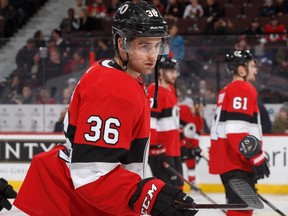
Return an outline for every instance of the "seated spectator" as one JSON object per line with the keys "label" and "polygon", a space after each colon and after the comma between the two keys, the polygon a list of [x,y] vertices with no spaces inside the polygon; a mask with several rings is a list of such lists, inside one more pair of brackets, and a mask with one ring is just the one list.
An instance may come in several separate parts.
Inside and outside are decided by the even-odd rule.
{"label": "seated spectator", "polygon": [[278,16],[282,16],[288,13],[288,1],[284,0],[275,0],[275,5],[276,15]]}
{"label": "seated spectator", "polygon": [[[66,58],[69,56],[70,52],[70,45],[68,41],[64,39],[63,39],[62,35],[62,31],[59,29],[55,29],[52,31],[52,35],[51,40],[50,42],[54,43],[54,45],[58,50],[60,53],[61,58],[65,59]],[[51,46],[53,46],[52,44]]]}
{"label": "seated spectator", "polygon": [[4,37],[10,37],[14,34],[17,29],[17,14],[15,9],[9,2],[9,0],[0,0],[0,20],[4,20]]}
{"label": "seated spectator", "polygon": [[87,67],[87,65],[84,58],[83,53],[81,50],[76,50],[73,54],[72,58],[67,61],[64,66],[63,71],[64,74],[75,72],[83,70]]}
{"label": "seated spectator", "polygon": [[68,84],[67,88],[69,88],[71,92],[73,92],[77,84],[77,80],[74,78],[72,77],[68,79],[67,84]]}
{"label": "seated spectator", "polygon": [[64,132],[64,122],[63,124],[65,116],[68,109],[66,107],[61,110],[59,119],[56,123],[55,121],[54,131],[52,132]]}
{"label": "seated spectator", "polygon": [[272,133],[281,133],[288,134],[288,104],[287,102],[283,104],[278,112],[276,113],[274,121],[272,125]]}
{"label": "seated spectator", "polygon": [[261,35],[263,32],[261,25],[260,27],[259,19],[256,17],[252,19],[247,29],[246,28],[244,33],[248,35]]}
{"label": "seated spectator", "polygon": [[161,1],[159,0],[152,0],[153,6],[154,4],[162,15],[163,17],[165,13],[165,7]]}
{"label": "seated spectator", "polygon": [[103,39],[99,39],[97,42],[97,46],[95,50],[96,56],[96,60],[102,59],[105,58],[112,58],[114,54],[114,50],[110,47],[109,46],[107,41]]}
{"label": "seated spectator", "polygon": [[22,89],[21,94],[17,95],[14,99],[15,100],[13,100],[15,104],[33,104],[34,102],[34,98],[31,86],[29,85],[23,85]]}
{"label": "seated spectator", "polygon": [[68,34],[75,31],[79,28],[77,21],[77,19],[75,17],[75,10],[73,8],[69,8],[67,11],[67,18],[63,18],[59,26],[59,27],[63,33]]}
{"label": "seated spectator", "polygon": [[49,91],[45,88],[40,88],[37,95],[35,100],[35,104],[55,104],[57,103],[55,99],[51,97]]}
{"label": "seated spectator", "polygon": [[43,30],[37,30],[34,34],[33,38],[35,45],[35,47],[39,49],[41,47],[46,47],[46,41],[44,37],[44,35],[42,31]]}
{"label": "seated spectator", "polygon": [[273,0],[265,0],[263,5],[261,7],[260,11],[260,15],[266,17],[271,17],[272,15],[276,15],[276,10]]}
{"label": "seated spectator", "polygon": [[104,0],[94,0],[94,3],[90,5],[89,4],[87,8],[88,10],[89,16],[94,17],[98,19],[102,19],[106,17],[106,14],[107,10],[106,6],[103,1]]}
{"label": "seated spectator", "polygon": [[60,52],[59,54],[58,50],[53,49],[49,51],[49,57],[45,66],[45,73],[44,78],[46,79],[44,80],[53,78],[62,74],[63,65],[63,61],[61,59]]}
{"label": "seated spectator", "polygon": [[208,34],[223,35],[221,34],[233,33],[234,31],[234,26],[230,19],[225,19],[221,17],[214,17],[206,26],[204,30],[204,33]]}
{"label": "seated spectator", "polygon": [[279,22],[279,20],[276,15],[272,15],[270,18],[270,21],[266,24],[264,25],[263,32],[269,35],[266,36],[267,43],[268,42],[273,42],[282,41],[287,38],[285,34],[287,30],[286,29],[285,25]]}
{"label": "seated spectator", "polygon": [[65,88],[64,87],[62,94],[62,95],[59,101],[59,104],[69,104],[73,93],[69,87]]}
{"label": "seated spectator", "polygon": [[288,77],[288,40],[286,40],[285,42],[285,46],[283,43],[283,46],[279,46],[276,52],[275,58],[275,62],[276,64],[275,71],[278,72],[276,73],[285,77]]}
{"label": "seated spectator", "polygon": [[247,41],[245,36],[241,35],[243,36],[239,36],[238,39],[237,43],[234,45],[235,50],[250,50],[250,47]]}
{"label": "seated spectator", "polygon": [[89,32],[95,29],[95,24],[93,20],[93,18],[91,18],[88,14],[88,12],[86,8],[82,8],[80,11],[80,15],[78,19],[77,18],[78,26],[78,31],[84,31]]}
{"label": "seated spectator", "polygon": [[16,97],[16,96],[20,94],[22,86],[22,83],[19,75],[15,74],[12,73],[7,81],[7,82],[3,88],[1,90],[1,103],[6,104],[14,104],[14,100]]}
{"label": "seated spectator", "polygon": [[190,4],[188,4],[185,8],[183,16],[184,19],[188,18],[192,19],[196,19],[203,16],[204,13],[203,10],[202,6],[199,4],[198,0],[190,0]]}
{"label": "seated spectator", "polygon": [[186,5],[179,2],[176,0],[168,0],[168,3],[165,9],[165,13],[164,18],[167,19],[171,19],[176,20],[183,17],[184,10]]}
{"label": "seated spectator", "polygon": [[173,53],[173,58],[174,58],[180,62],[184,60],[185,52],[185,47],[184,40],[183,36],[179,35],[178,32],[178,26],[175,24],[173,24],[169,26],[170,42],[170,52]]}
{"label": "seated spectator", "polygon": [[[118,0],[111,0],[111,2],[108,7],[107,10],[107,14],[105,15],[109,18],[112,18],[114,15],[116,11],[120,4],[120,1]],[[165,10],[163,7],[163,11]],[[160,13],[162,13],[161,10]],[[155,0],[158,1],[160,0]]]}
{"label": "seated spectator", "polygon": [[33,57],[33,64],[30,71],[30,75],[29,79],[31,82],[32,87],[36,87],[42,85],[40,84],[44,84],[42,79],[43,73],[42,75],[43,69],[43,61],[41,61],[40,55],[39,51],[38,53],[37,51]]}
{"label": "seated spectator", "polygon": [[202,16],[207,17],[208,22],[215,18],[215,17],[219,17],[223,16],[223,11],[224,11],[222,6],[216,1],[218,0],[206,0],[206,4],[203,7],[204,15]]}
{"label": "seated spectator", "polygon": [[36,47],[35,49],[35,44],[33,39],[31,38],[29,38],[24,46],[17,52],[16,57],[16,64],[18,69],[22,69],[26,72],[30,71],[33,64],[33,57],[37,51]]}

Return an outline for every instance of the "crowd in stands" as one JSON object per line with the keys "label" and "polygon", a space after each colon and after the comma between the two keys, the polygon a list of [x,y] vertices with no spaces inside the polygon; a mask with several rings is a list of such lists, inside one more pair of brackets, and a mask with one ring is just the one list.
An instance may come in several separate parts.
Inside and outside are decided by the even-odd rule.
{"label": "crowd in stands", "polygon": [[[217,63],[223,60],[223,54],[230,48],[245,49],[251,49],[258,59],[262,72],[273,75],[288,79],[288,42],[286,34],[288,26],[288,0],[151,0],[157,7],[168,22],[171,37],[170,44],[174,57],[181,62],[181,77],[192,85],[187,89],[199,97],[200,93],[200,83],[206,82],[207,86],[205,92],[206,102],[211,103],[215,102],[216,93],[219,86],[215,86]],[[61,76],[73,77],[74,72],[84,72],[93,60],[112,57],[114,53],[111,39],[111,19],[120,3],[127,0],[76,0],[75,7],[71,7],[64,11],[62,20],[49,35],[45,36],[41,30],[36,30],[18,52],[15,58],[16,69],[12,71],[10,76],[0,86],[0,103],[15,104],[52,104],[57,103],[68,104],[73,90],[63,85],[63,89],[46,88],[46,82]],[[0,0],[0,22],[4,19],[6,28],[2,37],[9,37],[29,19],[39,7],[49,0]],[[260,95],[264,103],[281,103],[287,100],[288,94],[283,96],[279,91],[267,88],[260,88]],[[10,21],[14,25],[7,25]]]}

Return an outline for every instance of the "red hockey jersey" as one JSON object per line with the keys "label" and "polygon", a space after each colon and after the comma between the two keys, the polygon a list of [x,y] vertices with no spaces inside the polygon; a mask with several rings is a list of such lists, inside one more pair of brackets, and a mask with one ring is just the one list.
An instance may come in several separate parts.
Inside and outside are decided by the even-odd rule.
{"label": "red hockey jersey", "polygon": [[211,147],[209,152],[210,154],[209,170],[211,174],[220,174],[237,169],[252,172],[252,168],[248,160],[243,157],[239,151],[239,144],[242,138],[250,134],[255,136],[260,140],[262,140],[262,134],[257,102],[257,93],[254,87],[250,83],[243,81],[234,81],[221,90],[219,93],[217,101],[217,106],[215,118],[212,124],[210,136],[211,136]]}
{"label": "red hockey jersey", "polygon": [[181,140],[183,140],[190,148],[193,147],[198,147],[199,145],[199,139],[204,123],[203,119],[200,115],[196,115],[192,113],[191,109],[188,105],[182,104],[179,105],[180,111],[180,122]]}
{"label": "red hockey jersey", "polygon": [[[151,108],[151,139],[150,143],[153,145],[162,144],[166,149],[166,155],[174,157],[180,156],[180,144],[179,121],[179,113],[178,100],[176,95],[175,88],[170,84],[169,89],[159,86],[158,101],[158,108]],[[147,87],[150,98],[153,98],[155,89],[155,84],[152,84]]]}
{"label": "red hockey jersey", "polygon": [[[67,140],[67,151],[62,146],[47,152],[37,155],[33,160],[27,175],[15,201],[15,205],[30,215],[97,215],[101,216],[124,215],[140,215],[128,207],[129,199],[136,190],[137,184],[142,180],[144,173],[143,161],[148,157],[148,143],[150,132],[150,100],[144,89],[144,85],[141,79],[136,80],[122,71],[111,67],[107,59],[96,63],[85,73],[77,85],[72,97],[68,112],[64,121],[65,133]],[[51,197],[47,195],[47,190],[51,191]]]}

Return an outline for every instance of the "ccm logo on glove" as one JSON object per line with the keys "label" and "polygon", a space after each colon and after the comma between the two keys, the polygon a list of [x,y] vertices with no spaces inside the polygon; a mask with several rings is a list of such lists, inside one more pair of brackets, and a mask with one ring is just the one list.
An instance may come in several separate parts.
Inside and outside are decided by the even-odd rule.
{"label": "ccm logo on glove", "polygon": [[146,214],[144,215],[148,214],[148,211],[150,207],[151,203],[151,202],[153,199],[153,198],[155,191],[157,191],[158,188],[157,187],[155,184],[152,184],[151,187],[150,191],[149,189],[143,201],[141,209],[141,214]]}

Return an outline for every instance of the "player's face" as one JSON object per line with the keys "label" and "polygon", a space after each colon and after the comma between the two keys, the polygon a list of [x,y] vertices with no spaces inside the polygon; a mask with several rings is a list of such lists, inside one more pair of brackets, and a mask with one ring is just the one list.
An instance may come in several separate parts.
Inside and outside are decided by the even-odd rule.
{"label": "player's face", "polygon": [[134,71],[138,73],[144,74],[148,74],[152,72],[153,72],[161,47],[162,43],[161,38],[136,38],[130,42],[128,54],[129,54],[128,69],[128,71]]}
{"label": "player's face", "polygon": [[165,73],[164,73],[163,77],[166,83],[173,84],[176,82],[176,79],[178,75],[178,73],[176,69],[165,69]]}
{"label": "player's face", "polygon": [[252,61],[249,61],[248,64],[248,74],[246,78],[247,81],[250,82],[254,82],[256,80],[257,68],[256,63],[253,59]]}

